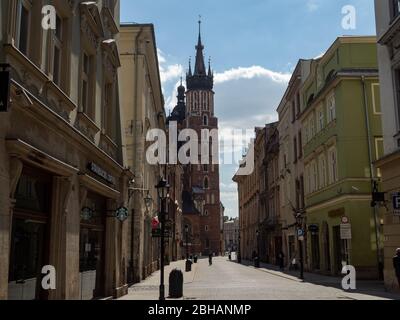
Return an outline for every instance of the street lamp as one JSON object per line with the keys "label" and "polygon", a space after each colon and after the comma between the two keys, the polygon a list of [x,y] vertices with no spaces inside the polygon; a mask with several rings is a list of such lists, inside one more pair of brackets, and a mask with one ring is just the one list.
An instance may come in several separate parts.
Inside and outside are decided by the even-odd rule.
{"label": "street lamp", "polygon": [[157,186],[154,186],[157,190],[160,201],[160,214],[161,236],[161,267],[160,292],[160,296],[159,300],[165,300],[164,272],[165,240],[165,232],[166,210],[166,203],[168,196],[170,186],[166,180],[162,178],[159,182]]}
{"label": "street lamp", "polygon": [[259,268],[260,264],[260,251],[259,238],[260,234],[259,230],[256,230],[256,234],[257,248],[257,253],[255,257],[255,267],[258,268]]}
{"label": "street lamp", "polygon": [[238,231],[239,235],[238,236],[238,247],[237,262],[240,263],[241,263],[241,239],[240,228]]}
{"label": "street lamp", "polygon": [[[303,246],[301,238],[304,238],[303,219],[303,217],[302,212],[298,212],[295,218],[296,218],[297,225],[298,231],[298,241],[300,257],[299,256],[300,262],[300,279],[303,280],[304,280],[304,265],[303,250]],[[301,231],[301,236],[300,234]]]}

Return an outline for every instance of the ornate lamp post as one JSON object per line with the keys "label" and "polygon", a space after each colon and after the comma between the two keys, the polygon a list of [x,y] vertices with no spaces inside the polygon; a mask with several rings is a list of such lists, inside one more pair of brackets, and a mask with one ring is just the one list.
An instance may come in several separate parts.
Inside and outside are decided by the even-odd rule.
{"label": "ornate lamp post", "polygon": [[189,245],[188,241],[189,227],[188,225],[185,225],[185,229],[186,245],[186,261],[185,270],[186,272],[190,272],[191,270],[191,261],[189,259]]}
{"label": "ornate lamp post", "polygon": [[[296,218],[298,234],[298,241],[300,257],[299,256],[300,262],[300,279],[303,280],[304,280],[304,271],[303,242],[302,238],[304,239],[303,219],[303,212],[301,211],[296,213]],[[302,235],[299,234],[301,233]]]}
{"label": "ornate lamp post", "polygon": [[160,292],[160,296],[159,300],[165,300],[164,272],[165,240],[165,233],[166,211],[167,199],[169,195],[169,190],[170,186],[166,180],[162,178],[159,182],[157,186],[154,186],[157,190],[160,201],[160,214],[161,236],[161,267]]}
{"label": "ornate lamp post", "polygon": [[239,235],[238,233],[238,247],[237,262],[240,263],[241,263],[241,239],[240,228],[238,231]]}

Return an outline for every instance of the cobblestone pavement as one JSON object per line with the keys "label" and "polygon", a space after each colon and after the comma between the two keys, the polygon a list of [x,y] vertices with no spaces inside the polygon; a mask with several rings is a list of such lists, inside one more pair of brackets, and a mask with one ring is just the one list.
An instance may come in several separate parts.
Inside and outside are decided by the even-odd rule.
{"label": "cobblestone pavement", "polygon": [[[264,264],[261,269],[256,269],[248,263],[239,264],[230,261],[225,257],[214,258],[212,267],[208,265],[208,259],[200,259],[198,264],[194,264],[191,272],[184,274],[184,300],[319,300],[380,300],[393,299],[400,300],[400,295],[386,293],[381,282],[369,281],[359,281],[357,285],[358,289],[354,291],[345,291],[340,288],[341,279],[311,274],[305,274],[306,279],[304,283],[292,273],[284,273]],[[144,281],[131,287],[127,296],[121,298],[121,300],[158,300],[160,272],[157,272]],[[166,294],[168,294],[168,278],[170,270],[177,268],[184,271],[184,261],[179,261],[167,266],[165,271],[166,285]]]}

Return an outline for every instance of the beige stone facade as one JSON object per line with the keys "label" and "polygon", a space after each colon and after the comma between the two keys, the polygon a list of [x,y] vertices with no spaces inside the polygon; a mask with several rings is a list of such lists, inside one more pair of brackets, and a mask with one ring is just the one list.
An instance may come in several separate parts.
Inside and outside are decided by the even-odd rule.
{"label": "beige stone facade", "polygon": [[[131,187],[133,194],[132,204],[133,208],[133,214],[129,222],[130,227],[129,234],[129,261],[132,274],[131,282],[138,282],[157,270],[159,261],[159,239],[153,239],[151,233],[151,219],[158,215],[159,203],[156,187],[161,177],[167,177],[166,168],[158,165],[151,165],[146,159],[147,148],[153,143],[145,141],[149,130],[158,128],[166,132],[166,119],[164,107],[164,99],[162,94],[154,31],[154,27],[150,25],[131,24],[121,26],[121,33],[119,42],[121,57],[121,82],[120,91],[125,134],[127,162],[135,174],[134,182]],[[146,196],[152,199],[150,205],[146,205],[145,200]]]}
{"label": "beige stone facade", "polygon": [[[28,1],[9,0],[1,1],[0,48],[0,62],[10,64],[11,92],[9,111],[0,114],[0,299],[87,299],[124,295],[127,291],[127,223],[116,219],[116,210],[121,207],[129,207],[128,188],[132,173],[124,167],[118,87],[120,62],[116,41],[119,31],[119,1],[82,2],[78,1]],[[41,27],[42,5],[55,4],[57,30],[46,30]],[[56,290],[44,291],[41,287],[41,270],[44,265],[53,265],[56,270]]]}

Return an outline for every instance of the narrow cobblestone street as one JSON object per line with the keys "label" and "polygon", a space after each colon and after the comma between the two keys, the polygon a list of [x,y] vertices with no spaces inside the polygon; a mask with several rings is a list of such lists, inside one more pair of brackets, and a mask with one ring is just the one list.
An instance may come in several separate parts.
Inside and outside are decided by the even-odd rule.
{"label": "narrow cobblestone street", "polygon": [[[371,300],[400,299],[400,295],[386,293],[382,283],[371,281],[358,281],[356,291],[346,292],[339,287],[342,279],[316,275],[306,274],[306,281],[303,282],[293,275],[266,268],[255,269],[253,266],[244,264],[240,265],[235,262],[231,262],[225,257],[214,258],[213,266],[208,266],[208,259],[201,259],[198,264],[194,264],[192,272],[184,274],[184,300],[322,300]],[[141,283],[131,287],[128,295],[121,299],[126,300],[158,300],[159,273],[158,271]],[[166,279],[166,291],[168,294],[168,276],[170,271],[175,268],[184,270],[184,261],[179,261],[168,266],[165,271]]]}

